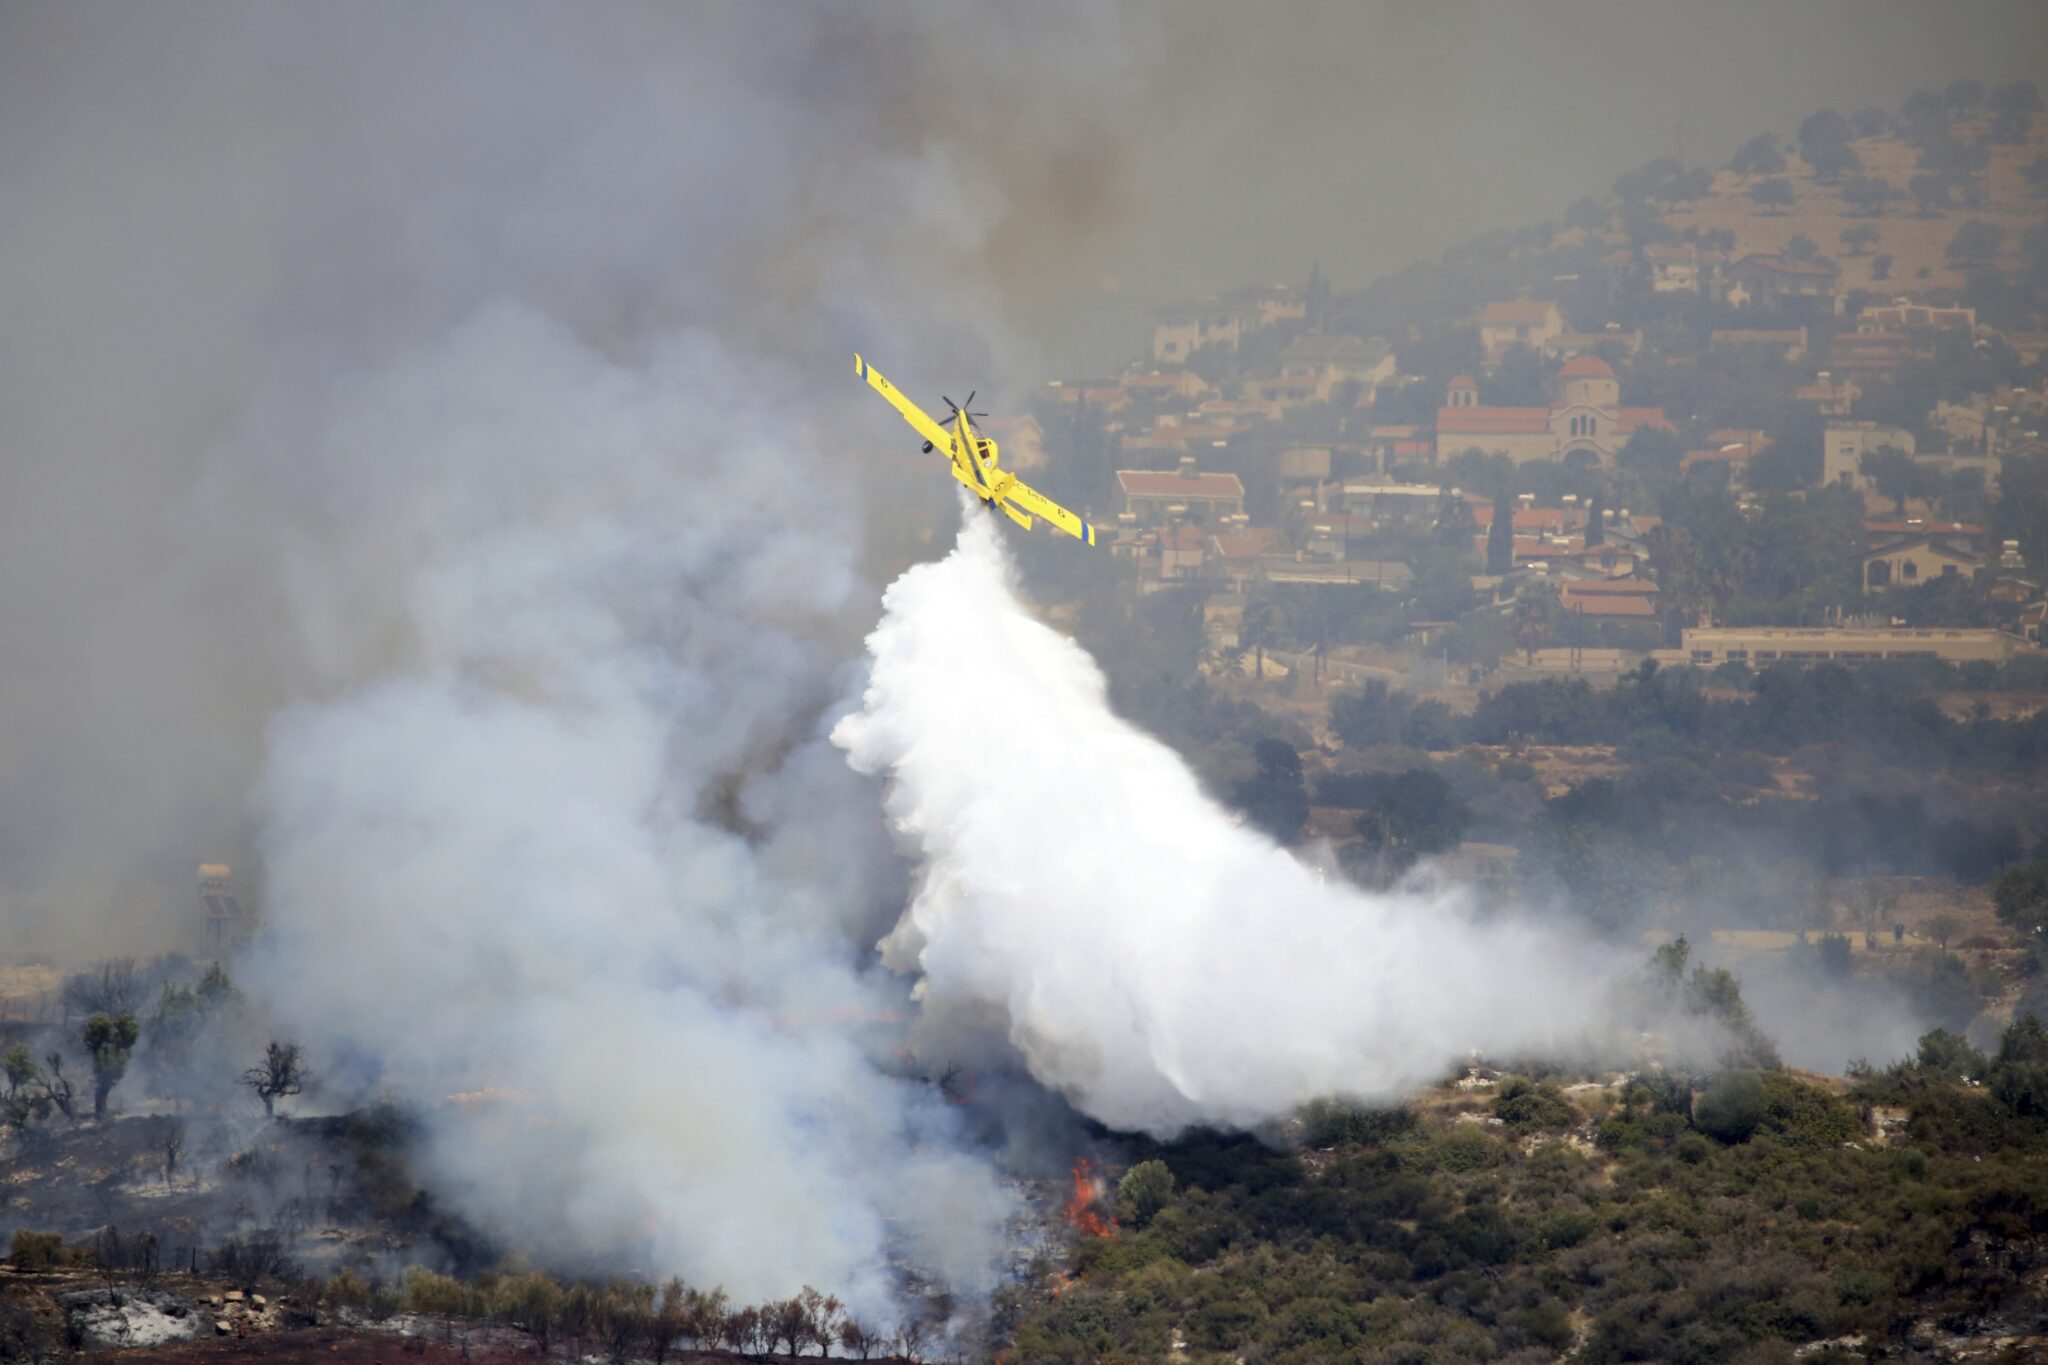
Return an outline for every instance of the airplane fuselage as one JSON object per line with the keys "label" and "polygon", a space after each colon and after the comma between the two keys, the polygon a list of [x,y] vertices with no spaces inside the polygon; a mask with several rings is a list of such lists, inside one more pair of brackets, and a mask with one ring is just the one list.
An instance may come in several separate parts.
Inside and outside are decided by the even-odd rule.
{"label": "airplane fuselage", "polygon": [[924,440],[924,452],[943,451],[950,463],[952,475],[984,506],[1001,512],[1028,532],[1041,517],[1057,529],[1091,546],[1097,544],[1096,529],[1083,518],[1038,492],[1001,466],[997,442],[976,430],[971,418],[972,392],[965,404],[955,405],[950,423],[941,424],[907,398],[856,354],[854,358],[856,374],[893,406]]}
{"label": "airplane fuselage", "polygon": [[993,439],[976,433],[964,411],[954,416],[951,456],[955,475],[978,499],[991,508],[998,506],[1003,488],[1010,476],[1000,469],[998,445]]}

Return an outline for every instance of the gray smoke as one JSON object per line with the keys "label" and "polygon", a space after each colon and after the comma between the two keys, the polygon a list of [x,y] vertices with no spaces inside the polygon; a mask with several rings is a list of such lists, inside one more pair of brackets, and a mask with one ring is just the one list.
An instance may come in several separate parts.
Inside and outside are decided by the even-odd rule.
{"label": "gray smoke", "polygon": [[871,964],[902,891],[873,792],[822,739],[873,606],[862,536],[894,515],[873,454],[903,440],[850,375],[855,343],[913,375],[1029,368],[1002,319],[1023,272],[988,268],[989,242],[1037,214],[1030,195],[1088,128],[1054,106],[1023,123],[1004,112],[1028,80],[1115,63],[1116,45],[1089,26],[1034,41],[1020,66],[988,61],[1019,33],[903,11],[791,23],[741,7],[561,9],[511,6],[316,14],[9,11],[8,85],[39,91],[5,154],[33,193],[7,197],[10,296],[48,329],[11,329],[3,380],[11,471],[6,619],[11,640],[45,639],[10,677],[8,759],[50,780],[6,782],[7,922],[14,940],[68,946],[169,936],[163,901],[187,895],[193,862],[225,853],[259,880],[267,934],[236,973],[278,1031],[300,1038],[335,1103],[389,1095],[426,1109],[434,1187],[453,1207],[534,1259],[571,1268],[678,1273],[752,1299],[813,1283],[885,1312],[893,1262],[915,1262],[965,1290],[987,1285],[1008,1203],[935,1088],[890,1074],[903,993]]}
{"label": "gray smoke", "polygon": [[[1612,117],[1490,19],[1385,43],[1372,15],[1287,31],[1220,6],[1161,32],[1153,10],[501,4],[376,8],[7,6],[0,27],[0,639],[0,929],[17,951],[140,953],[185,938],[193,864],[224,856],[255,880],[273,933],[244,980],[345,1102],[384,1091],[432,1105],[436,1173],[460,1209],[545,1258],[683,1272],[752,1295],[814,1282],[874,1299],[893,1249],[979,1283],[1004,1204],[926,1088],[891,1080],[869,1059],[897,996],[867,965],[901,898],[873,794],[822,739],[874,604],[864,546],[901,533],[881,452],[903,437],[847,372],[856,345],[914,391],[1046,372],[1019,337],[1106,296],[1123,306],[1256,273],[1299,273],[1331,235],[1352,279],[1443,243],[1444,218],[1523,222],[1533,178],[1560,202],[1665,146],[1646,120]],[[1307,1084],[1393,1084],[1401,1068],[1361,1077],[1334,1051],[1240,1106],[1148,1088],[1136,1115],[1260,1111]],[[1568,128],[1569,175],[1522,154],[1538,91],[1596,129]],[[1581,26],[1524,18],[1594,66],[1666,92],[1667,70],[1581,43]],[[1445,209],[1428,175],[1471,187],[1506,160],[1524,180]],[[1459,113],[1423,140],[1372,135],[1420,109]],[[1851,82],[1855,17],[1814,37]],[[1687,63],[1726,110],[1720,62]],[[1321,907],[1276,854],[1253,860]],[[1465,1040],[1434,1014],[1427,1051]],[[1805,84],[1766,82],[1804,113]],[[495,1104],[438,1103],[490,1087]]]}
{"label": "gray smoke", "polygon": [[647,1266],[756,1297],[816,1282],[879,1304],[888,1253],[915,1255],[962,1285],[985,1280],[1002,1201],[986,1168],[954,1155],[947,1108],[930,1088],[879,1073],[853,1021],[885,1015],[901,1001],[863,979],[859,951],[888,876],[866,793],[802,729],[833,697],[830,625],[855,606],[848,540],[825,510],[806,515],[785,505],[790,452],[745,413],[746,376],[704,335],[664,337],[641,367],[617,368],[540,316],[513,308],[484,314],[348,389],[319,452],[321,464],[356,469],[398,437],[417,470],[403,499],[435,509],[409,581],[406,660],[368,684],[279,714],[259,795],[271,927],[252,972],[278,1016],[375,1058],[370,1080],[417,1099],[488,1089],[502,1095],[436,1123],[435,1184],[481,1224],[560,1263]]}

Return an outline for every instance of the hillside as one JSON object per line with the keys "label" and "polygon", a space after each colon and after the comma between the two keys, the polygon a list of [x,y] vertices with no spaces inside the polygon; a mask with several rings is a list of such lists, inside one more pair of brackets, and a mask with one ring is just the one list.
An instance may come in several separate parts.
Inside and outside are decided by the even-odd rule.
{"label": "hillside", "polygon": [[[1947,248],[1961,224],[1976,219],[2003,231],[1996,266],[2011,271],[2022,264],[2021,233],[2041,222],[2047,199],[2028,185],[2023,169],[2048,153],[2048,119],[2035,118],[2022,141],[2005,146],[1988,142],[1988,119],[1958,120],[1950,128],[1956,141],[1979,143],[1989,154],[1981,177],[1982,204],[1966,205],[1959,199],[1943,209],[1923,212],[1907,187],[1924,169],[1922,151],[1896,134],[1857,138],[1849,144],[1865,176],[1884,180],[1898,197],[1874,214],[1845,201],[1843,190],[1855,174],[1821,179],[1792,146],[1786,151],[1783,178],[1790,182],[1796,201],[1789,209],[1766,209],[1748,196],[1756,185],[1775,176],[1720,170],[1709,193],[1695,202],[1675,206],[1663,219],[1673,230],[1733,231],[1736,255],[1781,252],[1794,236],[1806,235],[1842,267],[1842,289],[1910,290],[1959,290],[1966,284],[1966,272],[1948,263]],[[1841,233],[1864,225],[1877,229],[1877,241],[1853,254],[1841,248]],[[1880,254],[1893,257],[1887,281],[1874,280],[1872,263]]]}

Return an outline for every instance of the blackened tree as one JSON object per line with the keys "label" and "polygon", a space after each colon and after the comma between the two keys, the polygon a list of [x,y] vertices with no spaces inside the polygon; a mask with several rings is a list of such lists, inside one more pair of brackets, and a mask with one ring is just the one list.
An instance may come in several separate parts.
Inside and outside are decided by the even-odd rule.
{"label": "blackened tree", "polygon": [[1790,181],[1782,177],[1775,177],[1761,181],[1749,189],[1749,197],[1757,204],[1767,210],[1789,208],[1796,202],[1796,196]]}
{"label": "blackened tree", "polygon": [[1960,226],[1948,246],[1946,254],[1950,264],[1962,265],[1986,262],[1995,256],[2003,240],[2003,230],[1982,220],[1971,219]]}
{"label": "blackened tree", "polygon": [[1920,144],[1947,135],[1949,123],[1948,111],[1940,95],[1932,90],[1920,90],[1912,93],[1902,102],[1899,119],[1900,133],[1909,141]]}
{"label": "blackened tree", "polygon": [[242,1083],[254,1091],[264,1105],[267,1117],[274,1117],[274,1105],[277,1099],[301,1093],[303,1080],[301,1050],[297,1043],[272,1040],[267,1047],[263,1064],[244,1071]]}
{"label": "blackened tree", "polygon": [[2048,1117],[2048,1032],[2037,1017],[2028,1013],[2009,1026],[2002,1037],[1998,1052],[1988,1069],[1988,1078],[1993,1095],[2015,1114],[2025,1117]]}
{"label": "blackened tree", "polygon": [[1999,86],[1989,94],[1987,104],[1993,114],[2030,114],[2040,112],[2043,106],[2041,97],[2034,82],[2030,80],[2019,80]]}
{"label": "blackened tree", "polygon": [[1887,202],[1895,196],[1888,181],[1881,177],[1864,175],[1850,177],[1842,187],[1841,194],[1846,205],[1862,213],[1871,214],[1880,213]]}
{"label": "blackened tree", "polygon": [[1728,165],[1728,169],[1742,175],[1774,175],[1785,170],[1786,162],[1778,147],[1776,138],[1767,132],[1753,138],[1739,149]]}
{"label": "blackened tree", "polygon": [[1503,491],[1494,499],[1492,523],[1489,528],[1486,546],[1486,571],[1493,575],[1504,575],[1512,570],[1514,498],[1509,492]]}
{"label": "blackened tree", "polygon": [[2024,932],[2031,931],[2037,924],[2048,920],[2048,861],[2035,861],[2014,866],[2002,873],[1993,885],[1992,894],[1994,908],[2001,921]]}
{"label": "blackened tree", "polygon": [[1849,145],[1855,132],[1846,117],[1831,109],[1823,109],[1810,116],[1800,125],[1798,136],[1801,153],[1819,179],[1830,182],[1843,174],[1860,169],[1860,161]]}
{"label": "blackened tree", "polygon": [[1913,176],[1908,183],[1908,192],[1914,198],[1923,217],[1935,215],[1948,206],[1950,199],[1950,185],[1945,177],[1927,172],[1922,172]]}
{"label": "blackened tree", "polygon": [[1233,801],[1244,813],[1247,820],[1282,844],[1292,840],[1306,821],[1309,809],[1300,755],[1291,745],[1271,737],[1258,740],[1253,748],[1256,769],[1253,776],[1237,784],[1232,793]]}

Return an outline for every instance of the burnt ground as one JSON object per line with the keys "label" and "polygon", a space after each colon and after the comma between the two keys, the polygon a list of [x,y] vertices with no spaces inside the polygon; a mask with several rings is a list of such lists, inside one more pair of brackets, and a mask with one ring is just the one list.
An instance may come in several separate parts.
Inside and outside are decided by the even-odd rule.
{"label": "burnt ground", "polygon": [[[184,1275],[159,1275],[148,1288],[134,1282],[110,1283],[94,1271],[75,1270],[30,1274],[0,1268],[0,1360],[55,1361],[84,1357],[111,1362],[162,1362],[263,1361],[331,1365],[443,1365],[542,1360],[536,1341],[517,1328],[404,1317],[373,1327],[321,1320],[317,1309],[288,1291],[265,1298],[259,1310],[252,1294],[230,1303],[234,1290],[228,1280]],[[81,1331],[80,1299],[104,1300],[111,1293],[124,1303],[178,1309],[175,1319],[158,1315],[160,1324],[190,1336],[133,1346],[109,1345]],[[680,1350],[666,1356],[678,1365],[707,1365],[714,1361],[786,1362],[795,1359],[781,1354]],[[595,1358],[558,1341],[548,1359]],[[877,1362],[901,1359],[876,1355]]]}
{"label": "burnt ground", "polygon": [[533,1352],[492,1345],[464,1346],[417,1338],[402,1338],[341,1328],[319,1328],[273,1334],[259,1338],[203,1341],[174,1346],[116,1351],[97,1358],[122,1361],[203,1362],[233,1360],[259,1360],[279,1362],[322,1362],[326,1365],[378,1365],[402,1361],[433,1365],[442,1362],[471,1362],[475,1365],[518,1359],[533,1360]]}
{"label": "burnt ground", "polygon": [[[412,1122],[395,1109],[379,1108],[339,1116],[246,1122],[194,1116],[148,1115],[71,1124],[60,1118],[38,1125],[0,1164],[0,1249],[17,1228],[59,1234],[69,1245],[92,1243],[119,1266],[205,1273],[225,1254],[261,1245],[264,1274],[330,1274],[346,1265],[368,1271],[416,1262],[461,1273],[486,1266],[496,1254],[474,1230],[442,1210],[410,1177],[407,1161],[415,1132]],[[182,1122],[185,1146],[168,1180],[165,1169],[165,1136]]]}

